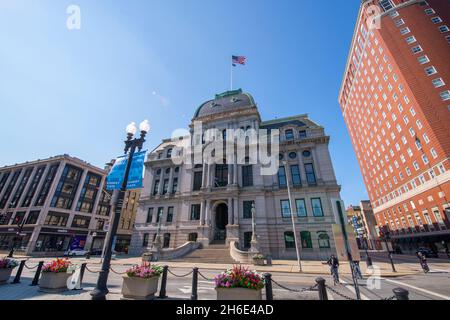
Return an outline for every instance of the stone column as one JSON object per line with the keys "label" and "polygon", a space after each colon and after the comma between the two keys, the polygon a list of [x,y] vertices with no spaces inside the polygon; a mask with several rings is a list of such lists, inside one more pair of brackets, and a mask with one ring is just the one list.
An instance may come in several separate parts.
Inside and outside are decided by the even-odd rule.
{"label": "stone column", "polygon": [[303,156],[301,151],[300,154],[298,156],[298,162],[301,178],[302,187],[303,186],[307,186],[306,172],[304,167]]}
{"label": "stone column", "polygon": [[312,148],[312,152],[313,158],[314,168],[317,182],[322,179],[319,165],[317,155],[316,148]]}
{"label": "stone column", "polygon": [[228,181],[228,185],[232,185],[233,184],[232,177],[232,172],[233,166],[232,164],[228,164],[228,178],[227,176]]}
{"label": "stone column", "polygon": [[238,185],[238,170],[237,159],[237,155],[234,156],[233,171],[233,183],[234,185]]}
{"label": "stone column", "polygon": [[233,198],[229,197],[231,198],[228,198],[228,220],[229,224],[233,225],[235,224],[234,217],[234,211],[233,202]]}
{"label": "stone column", "polygon": [[206,182],[207,188],[211,188],[211,183],[212,179],[211,177],[212,165],[210,164],[208,164],[207,169],[207,174],[206,178],[207,180]]}
{"label": "stone column", "polygon": [[206,200],[205,217],[205,221],[206,225],[211,226],[211,210],[210,205],[211,207],[211,202],[210,200]]}
{"label": "stone column", "polygon": [[206,160],[203,164],[202,179],[202,188],[206,188],[207,186],[207,180],[208,170],[208,166],[206,162]]}
{"label": "stone column", "polygon": [[233,201],[233,206],[234,224],[239,224],[239,203],[238,198],[234,198]]}
{"label": "stone column", "polygon": [[201,204],[201,214],[200,225],[205,225],[205,218],[206,204],[206,200],[203,200]]}

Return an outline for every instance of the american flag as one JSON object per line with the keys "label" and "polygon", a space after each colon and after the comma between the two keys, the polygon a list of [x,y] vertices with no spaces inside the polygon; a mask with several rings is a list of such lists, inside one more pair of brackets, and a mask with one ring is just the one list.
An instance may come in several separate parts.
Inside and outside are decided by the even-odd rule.
{"label": "american flag", "polygon": [[233,66],[234,66],[238,65],[236,64],[245,65],[246,61],[246,57],[244,56],[232,56],[232,62]]}

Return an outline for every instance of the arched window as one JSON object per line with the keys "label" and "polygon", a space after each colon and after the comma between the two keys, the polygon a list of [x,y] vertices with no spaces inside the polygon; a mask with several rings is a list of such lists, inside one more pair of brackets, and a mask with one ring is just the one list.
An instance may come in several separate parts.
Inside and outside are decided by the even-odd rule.
{"label": "arched window", "polygon": [[330,248],[330,239],[327,233],[328,232],[323,231],[319,231],[318,234],[318,238],[319,248]]}
{"label": "arched window", "polygon": [[309,231],[302,231],[300,233],[302,248],[307,249],[312,249],[312,245],[311,234]]}
{"label": "arched window", "polygon": [[292,231],[286,231],[288,232],[284,232],[284,236],[285,246],[286,249],[291,249],[295,248],[295,240],[294,235]]}

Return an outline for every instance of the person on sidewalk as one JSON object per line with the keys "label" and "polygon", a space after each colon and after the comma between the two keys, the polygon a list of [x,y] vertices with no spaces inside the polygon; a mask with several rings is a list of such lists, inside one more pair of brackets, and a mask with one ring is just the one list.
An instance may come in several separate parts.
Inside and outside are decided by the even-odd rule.
{"label": "person on sidewalk", "polygon": [[339,275],[338,271],[339,267],[339,262],[338,258],[334,255],[331,255],[330,259],[327,262],[327,263],[330,267],[330,271],[333,276],[334,281],[334,285],[338,284],[339,282]]}
{"label": "person on sidewalk", "polygon": [[430,271],[425,254],[421,253],[423,252],[418,252],[418,256],[421,267],[425,273],[428,273]]}
{"label": "person on sidewalk", "polygon": [[356,278],[358,278],[362,280],[363,278],[362,273],[360,267],[360,262],[358,261],[353,261],[353,269],[355,277]]}

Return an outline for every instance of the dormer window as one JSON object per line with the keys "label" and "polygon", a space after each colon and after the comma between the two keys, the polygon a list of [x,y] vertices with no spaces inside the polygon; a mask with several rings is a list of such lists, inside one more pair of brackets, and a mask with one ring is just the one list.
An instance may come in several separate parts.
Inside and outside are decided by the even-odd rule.
{"label": "dormer window", "polygon": [[307,134],[305,130],[301,130],[300,132],[299,130],[299,138],[303,139],[306,138],[307,138]]}
{"label": "dormer window", "polygon": [[294,133],[292,129],[289,129],[285,131],[285,139],[288,140],[294,140]]}
{"label": "dormer window", "polygon": [[171,158],[173,149],[171,148],[167,150],[167,158]]}

